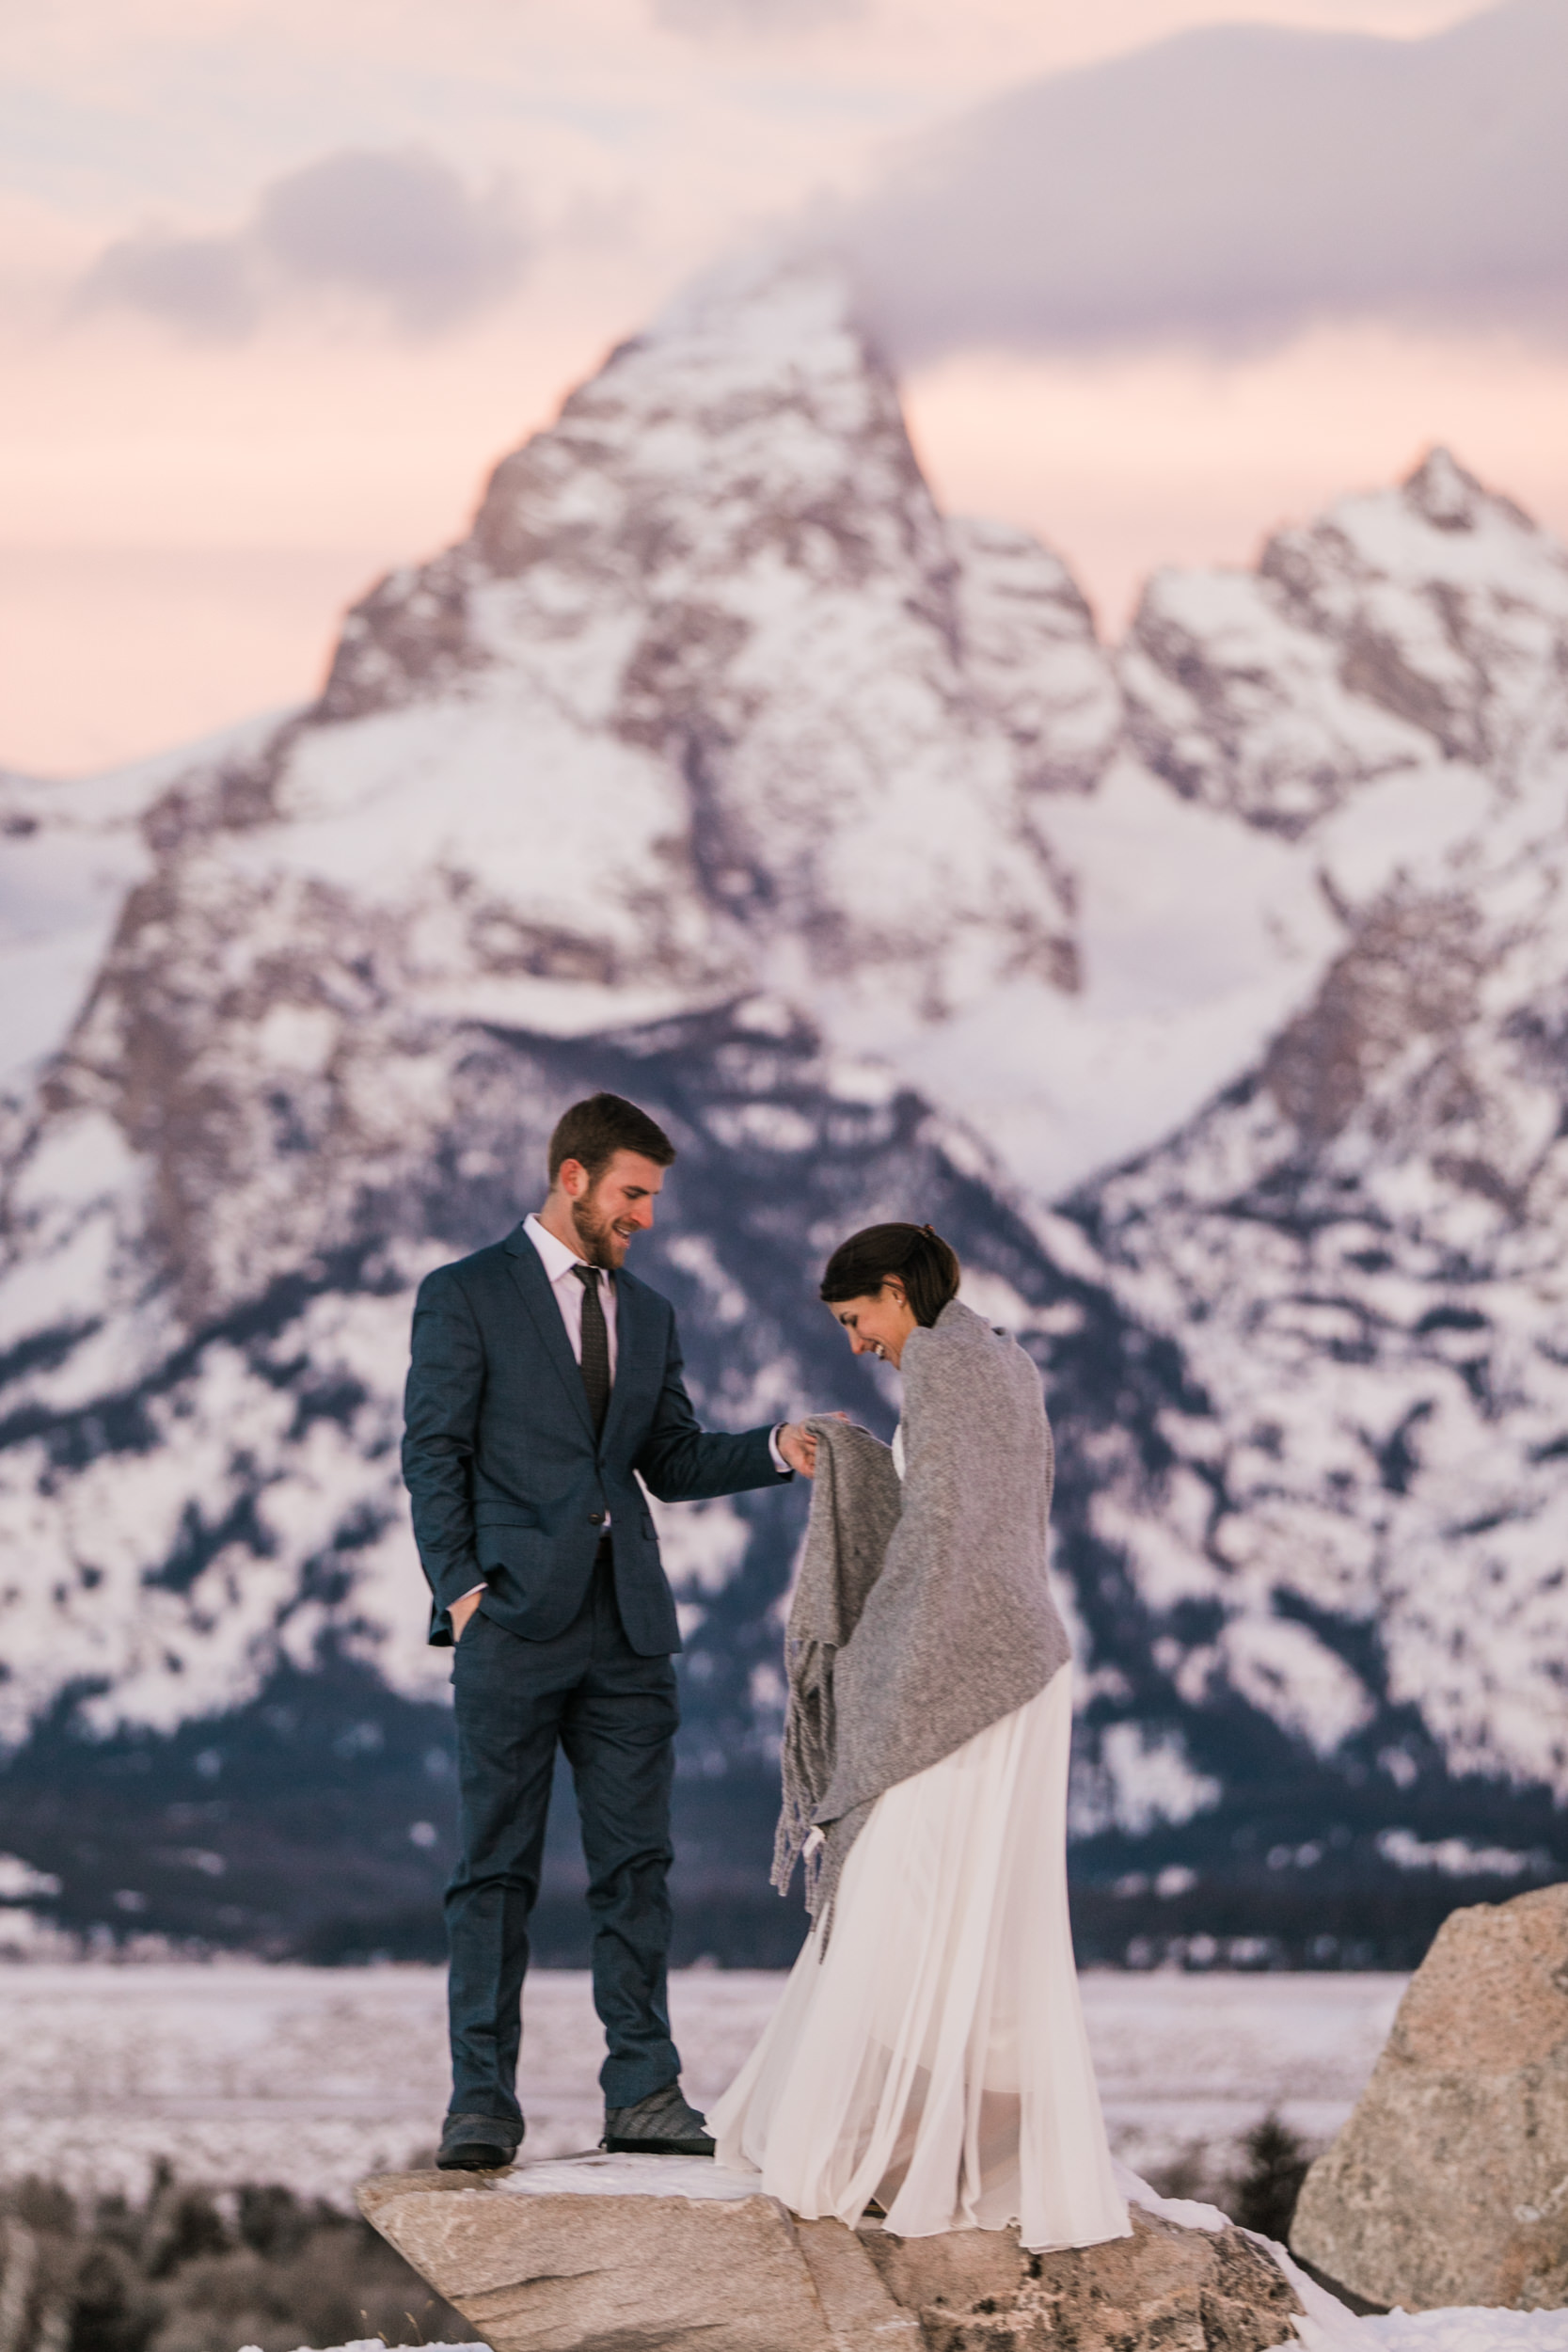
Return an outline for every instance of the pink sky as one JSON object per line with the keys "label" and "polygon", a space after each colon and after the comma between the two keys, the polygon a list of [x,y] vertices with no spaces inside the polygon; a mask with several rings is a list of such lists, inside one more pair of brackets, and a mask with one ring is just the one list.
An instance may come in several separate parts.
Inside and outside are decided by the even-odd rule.
{"label": "pink sky", "polygon": [[[0,763],[52,773],[106,765],[310,692],[344,602],[388,564],[429,551],[460,532],[486,469],[694,268],[814,199],[871,184],[902,141],[1042,72],[1122,52],[1217,12],[1186,0],[62,0],[0,29],[0,117],[12,163],[0,199],[0,370],[7,422],[0,465]],[[968,350],[917,369],[905,387],[917,444],[943,502],[1024,521],[1066,553],[1111,629],[1122,623],[1137,580],[1157,564],[1248,560],[1264,531],[1346,490],[1390,478],[1436,439],[1557,527],[1568,530],[1568,358],[1503,332],[1419,333],[1377,322],[1311,328],[1286,344],[1226,360],[1162,347],[1068,359]],[[222,239],[252,217],[260,189],[342,150],[419,147],[515,208],[534,250],[516,290],[442,332],[415,336],[298,283],[273,294],[243,340],[204,342],[125,309],[84,310],[72,292],[109,245],[157,230]],[[1296,25],[1418,38],[1471,12],[1435,0],[1284,0],[1224,12]]]}

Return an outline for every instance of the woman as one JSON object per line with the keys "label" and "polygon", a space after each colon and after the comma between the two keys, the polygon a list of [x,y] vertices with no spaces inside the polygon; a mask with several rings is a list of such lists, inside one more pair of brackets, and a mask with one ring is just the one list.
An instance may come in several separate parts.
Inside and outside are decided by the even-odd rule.
{"label": "woman", "polygon": [[1129,2234],[1127,2212],[1113,2175],[1078,1994],[1067,1899],[1064,1825],[1071,1719],[1068,1638],[1050,1594],[1045,1558],[1053,1454],[1037,1369],[1018,1344],[958,1301],[958,1258],[931,1229],[888,1223],[853,1235],[830,1259],[820,1289],[856,1354],[876,1354],[904,1374],[904,1415],[891,1450],[846,1421],[819,1419],[811,1526],[789,1626],[784,1805],[774,1875],[782,1887],[803,1853],[813,1928],[768,2030],[710,2119],[720,2163],[759,2170],[765,2187],[802,2217],[858,2221],[869,2208],[900,2236],[1019,2224],[1024,2246],[1041,2251]]}

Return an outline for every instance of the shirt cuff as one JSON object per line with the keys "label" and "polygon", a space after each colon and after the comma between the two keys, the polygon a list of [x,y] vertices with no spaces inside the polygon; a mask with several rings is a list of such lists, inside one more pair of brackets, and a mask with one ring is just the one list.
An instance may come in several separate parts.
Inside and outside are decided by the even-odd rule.
{"label": "shirt cuff", "polygon": [[774,1470],[782,1475],[792,1476],[793,1472],[790,1466],[783,1456],[779,1443],[780,1435],[788,1423],[779,1423],[769,1431],[768,1443],[770,1456]]}
{"label": "shirt cuff", "polygon": [[[457,1597],[457,1602],[483,1593],[487,1590],[487,1583],[483,1581],[469,1588],[467,1592]],[[449,1604],[449,1608],[454,1604]]]}

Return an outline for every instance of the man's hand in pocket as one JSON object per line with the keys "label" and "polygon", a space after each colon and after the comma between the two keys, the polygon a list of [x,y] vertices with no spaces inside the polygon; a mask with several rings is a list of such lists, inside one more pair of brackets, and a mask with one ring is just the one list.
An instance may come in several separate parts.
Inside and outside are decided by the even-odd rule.
{"label": "man's hand in pocket", "polygon": [[451,1624],[454,1643],[461,1640],[466,1627],[476,1610],[484,1589],[482,1584],[451,1605],[449,1613]]}

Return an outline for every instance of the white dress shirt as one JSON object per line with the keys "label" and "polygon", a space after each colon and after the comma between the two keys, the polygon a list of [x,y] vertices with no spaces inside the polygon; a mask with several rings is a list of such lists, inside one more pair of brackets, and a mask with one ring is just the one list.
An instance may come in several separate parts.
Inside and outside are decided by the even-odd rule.
{"label": "white dress shirt", "polygon": [[[580,1366],[584,1287],[573,1270],[587,1262],[545,1228],[537,1215],[531,1214],[524,1221],[524,1230],[540,1257],[556,1300],[574,1357]],[[598,1292],[608,1338],[610,1375],[613,1385],[617,1360],[617,1310],[613,1273],[607,1269],[601,1271]]]}
{"label": "white dress shirt", "polygon": [[[550,1232],[534,1213],[524,1220],[524,1229],[541,1259],[560,1310],[573,1354],[580,1367],[584,1286],[577,1278],[573,1270],[587,1262]],[[613,1386],[617,1360],[617,1310],[613,1273],[604,1269],[598,1290],[607,1331],[610,1379]],[[782,1474],[789,1470],[777,1443],[783,1422],[769,1431],[769,1450],[774,1469]],[[604,1525],[610,1524],[607,1513]]]}
{"label": "white dress shirt", "polygon": [[[524,1221],[524,1231],[539,1256],[556,1301],[575,1359],[581,1365],[584,1287],[573,1270],[588,1262],[546,1229],[536,1214],[530,1214]],[[612,1386],[617,1363],[617,1309],[613,1272],[603,1268],[598,1289],[607,1334],[610,1374]],[[781,1424],[769,1433],[769,1452],[775,1470],[782,1473],[788,1470],[778,1444]],[[486,1589],[481,1581],[464,1598]],[[608,1510],[602,1524],[607,1530],[611,1522]]]}

